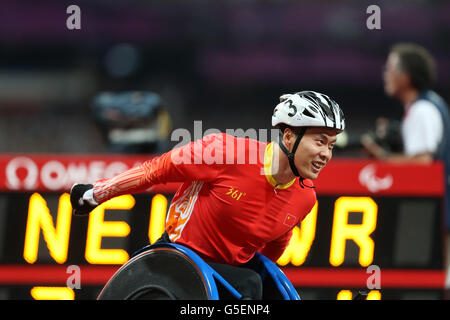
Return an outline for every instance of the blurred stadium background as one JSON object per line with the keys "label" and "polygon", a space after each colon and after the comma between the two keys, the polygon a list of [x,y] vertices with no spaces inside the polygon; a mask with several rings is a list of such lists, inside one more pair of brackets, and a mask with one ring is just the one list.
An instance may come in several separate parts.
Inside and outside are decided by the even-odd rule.
{"label": "blurred stadium background", "polygon": [[[337,150],[335,156],[365,159],[358,142],[360,135],[373,128],[377,117],[383,116],[400,120],[403,110],[399,103],[385,96],[381,76],[388,48],[396,42],[412,41],[422,44],[432,52],[438,62],[438,84],[436,91],[450,102],[450,3],[446,1],[420,0],[410,1],[299,1],[280,0],[172,1],[117,0],[113,1],[50,1],[2,0],[0,15],[0,154],[108,154],[114,151],[109,148],[92,107],[92,100],[99,92],[152,91],[160,94],[171,120],[171,127],[192,130],[194,120],[202,120],[204,130],[208,128],[270,128],[270,117],[280,94],[307,89],[324,92],[335,98],[344,109],[348,123],[348,146]],[[381,30],[370,30],[366,27],[367,7],[376,3],[381,9]],[[81,10],[81,30],[68,30],[66,7],[77,4]],[[2,298],[15,297],[4,288]],[[445,295],[432,295],[428,297],[444,299]]]}

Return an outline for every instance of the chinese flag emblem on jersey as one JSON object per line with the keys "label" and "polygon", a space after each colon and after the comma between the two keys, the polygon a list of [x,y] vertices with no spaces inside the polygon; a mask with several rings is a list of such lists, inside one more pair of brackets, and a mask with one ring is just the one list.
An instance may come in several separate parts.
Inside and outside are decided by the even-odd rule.
{"label": "chinese flag emblem on jersey", "polygon": [[296,221],[296,217],[293,215],[289,213],[287,213],[283,223],[285,223],[283,224],[289,227],[294,227]]}

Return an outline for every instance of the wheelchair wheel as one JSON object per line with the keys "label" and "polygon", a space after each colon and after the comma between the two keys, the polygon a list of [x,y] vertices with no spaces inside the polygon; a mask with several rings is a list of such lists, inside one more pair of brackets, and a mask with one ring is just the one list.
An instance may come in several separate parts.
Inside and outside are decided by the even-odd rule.
{"label": "wheelchair wheel", "polygon": [[98,300],[204,300],[209,299],[209,292],[203,275],[198,268],[189,257],[174,248],[168,247],[158,247],[145,251],[134,257],[119,269],[108,282],[98,296]]}

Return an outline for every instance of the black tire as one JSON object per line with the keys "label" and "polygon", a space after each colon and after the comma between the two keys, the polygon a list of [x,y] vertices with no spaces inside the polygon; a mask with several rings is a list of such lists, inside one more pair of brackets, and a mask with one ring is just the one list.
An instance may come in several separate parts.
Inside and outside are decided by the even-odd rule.
{"label": "black tire", "polygon": [[207,300],[209,297],[206,282],[203,275],[198,268],[189,257],[174,248],[168,247],[157,247],[144,252],[134,257],[119,269],[107,283],[97,298],[99,300]]}

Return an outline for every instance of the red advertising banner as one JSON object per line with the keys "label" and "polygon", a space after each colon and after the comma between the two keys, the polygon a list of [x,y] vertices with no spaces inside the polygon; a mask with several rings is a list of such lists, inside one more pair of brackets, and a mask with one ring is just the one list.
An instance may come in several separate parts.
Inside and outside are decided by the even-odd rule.
{"label": "red advertising banner", "polygon": [[[0,156],[0,190],[7,191],[52,191],[56,192],[67,191],[76,182],[92,183],[99,179],[111,177],[152,158],[152,156],[134,155],[108,155],[52,154],[5,154]],[[319,194],[390,195],[405,195],[438,196],[443,194],[444,190],[443,178],[444,174],[443,164],[436,162],[430,165],[412,164],[399,164],[375,161],[367,161],[351,159],[333,159],[323,170],[318,178],[314,183]],[[176,190],[178,183],[170,183],[152,187],[152,191],[161,192],[172,192]]]}
{"label": "red advertising banner", "polygon": [[315,183],[318,193],[323,194],[384,195],[407,196],[440,196],[444,194],[444,165],[438,161],[431,164],[407,164],[351,159],[335,159],[328,163],[319,176]]}
{"label": "red advertising banner", "polygon": [[[129,155],[97,155],[91,154],[87,155],[73,154],[5,154],[0,156],[0,191],[34,191],[41,192],[45,191],[56,192],[61,192],[68,191],[74,183],[92,183],[100,179],[111,177],[140,164],[155,156]],[[174,192],[179,184],[177,183],[166,183],[168,184],[154,186],[150,189],[154,192]]]}

